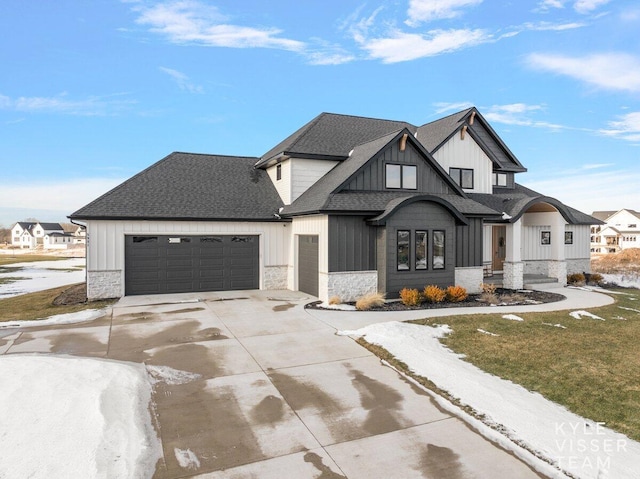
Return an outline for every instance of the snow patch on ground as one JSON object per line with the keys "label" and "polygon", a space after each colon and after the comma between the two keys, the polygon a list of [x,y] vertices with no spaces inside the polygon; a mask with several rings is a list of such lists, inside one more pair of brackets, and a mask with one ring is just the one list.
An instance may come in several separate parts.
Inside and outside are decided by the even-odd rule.
{"label": "snow patch on ground", "polygon": [[633,288],[640,289],[640,275],[637,273],[629,273],[627,274],[602,274],[603,278],[606,283],[615,284],[622,287],[629,288]]}
{"label": "snow patch on ground", "polygon": [[146,365],[147,370],[151,378],[151,381],[154,385],[161,382],[170,385],[178,385],[187,383],[201,378],[200,374],[179,370],[166,366],[162,366]]}
{"label": "snow patch on ground", "polygon": [[[581,479],[604,478],[629,479],[637,477],[637,472],[640,468],[640,444],[595,422],[585,419],[546,399],[538,393],[533,393],[518,385],[487,373],[467,362],[440,343],[438,339],[451,330],[446,326],[431,327],[399,322],[389,322],[371,325],[356,331],[339,333],[362,338],[369,342],[383,347],[405,364],[415,373],[426,378],[485,417],[486,422],[499,428],[507,436],[537,453],[555,465]],[[499,441],[503,446],[511,448],[519,457],[528,457],[521,449],[509,441]],[[528,462],[549,476],[549,465],[529,458]],[[484,430],[488,437],[494,438],[498,433]],[[552,477],[565,477],[557,471]]]}
{"label": "snow patch on ground", "polygon": [[[6,265],[7,268],[22,268],[18,270],[0,273],[0,278],[13,277],[17,277],[26,278],[7,284],[0,284],[0,299],[8,298],[19,295],[53,288],[66,285],[84,282],[86,277],[84,266],[85,266],[85,258],[71,258],[66,260],[18,263]],[[78,268],[83,268],[67,272],[68,269]]]}
{"label": "snow patch on ground", "polygon": [[323,302],[317,306],[324,309],[338,310],[345,311],[355,311],[356,309],[357,308],[353,305],[343,304],[331,304],[324,302]]}
{"label": "snow patch on ground", "polygon": [[617,306],[621,309],[634,312],[640,313],[640,310],[632,308],[625,307],[621,306]]}
{"label": "snow patch on ground", "polygon": [[[56,315],[43,319],[28,321],[0,322],[0,329],[34,327],[80,323],[94,320],[103,317],[106,313],[106,309],[89,309],[78,312]],[[0,312],[0,321],[2,318]]]}
{"label": "snow patch on ground", "polygon": [[600,320],[604,321],[604,318],[602,318],[592,313],[582,310],[578,310],[580,311],[574,311],[569,313],[571,317],[575,318],[576,319],[581,319],[585,317],[593,319]]}
{"label": "snow patch on ground", "polygon": [[562,326],[564,325],[557,323],[559,324],[555,324],[547,323],[544,322],[541,324],[549,326],[563,329],[567,329],[566,326]]}
{"label": "snow patch on ground", "polygon": [[484,334],[495,337],[499,337],[499,335],[495,333],[490,332],[480,328],[478,328],[477,331],[483,334]]}
{"label": "snow patch on ground", "polygon": [[149,407],[151,396],[151,385],[143,365],[98,359],[61,356],[33,355],[0,356],[0,376],[2,380],[2,393],[0,397],[0,449],[2,453],[0,464],[0,477],[46,479],[54,477],[83,478],[151,478],[155,470],[155,464],[162,455],[161,443],[152,425]]}
{"label": "snow patch on ground", "polygon": [[510,314],[506,314],[508,315],[503,315],[502,318],[505,319],[515,321],[524,321],[523,318],[520,317],[516,315]]}
{"label": "snow patch on ground", "polygon": [[174,453],[177,460],[179,464],[182,468],[194,470],[200,468],[200,462],[197,456],[189,449],[184,450],[178,448],[174,448]]}

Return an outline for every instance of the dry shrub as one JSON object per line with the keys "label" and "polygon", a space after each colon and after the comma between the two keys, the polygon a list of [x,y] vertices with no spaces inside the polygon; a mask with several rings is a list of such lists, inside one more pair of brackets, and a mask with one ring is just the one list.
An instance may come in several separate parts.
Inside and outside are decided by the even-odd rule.
{"label": "dry shrub", "polygon": [[402,303],[407,306],[416,306],[420,304],[422,300],[420,293],[417,289],[412,289],[404,288],[399,292]]}
{"label": "dry shrub", "polygon": [[486,293],[494,295],[496,292],[497,286],[496,284],[486,283],[481,283],[480,286],[482,293]]}
{"label": "dry shrub", "polygon": [[602,284],[604,282],[604,278],[601,274],[597,273],[593,273],[590,275],[589,282],[593,284],[598,285]]}
{"label": "dry shrub", "polygon": [[479,300],[482,302],[489,304],[497,304],[500,302],[497,295],[494,293],[487,292],[483,292],[480,297]]}
{"label": "dry shrub", "polygon": [[567,283],[573,285],[584,285],[585,283],[585,278],[584,274],[580,273],[575,273],[567,275]]}
{"label": "dry shrub", "polygon": [[429,285],[424,288],[423,294],[426,301],[433,303],[437,303],[441,302],[445,299],[446,295],[445,291],[439,287],[435,285]]}
{"label": "dry shrub", "polygon": [[338,296],[331,296],[333,297],[329,298],[328,303],[330,305],[337,305],[342,304],[342,301],[340,297]]}
{"label": "dry shrub", "polygon": [[453,302],[460,302],[465,300],[469,296],[465,288],[457,285],[455,286],[451,286],[447,287],[446,292],[446,297],[448,301]]}
{"label": "dry shrub", "polygon": [[500,296],[500,302],[508,304],[518,303],[522,303],[523,302],[527,299],[524,295],[518,293],[514,293],[512,294],[505,294]]}
{"label": "dry shrub", "polygon": [[384,294],[377,292],[367,294],[359,298],[356,302],[356,309],[362,311],[366,311],[371,309],[375,307],[379,307],[383,305],[385,301]]}

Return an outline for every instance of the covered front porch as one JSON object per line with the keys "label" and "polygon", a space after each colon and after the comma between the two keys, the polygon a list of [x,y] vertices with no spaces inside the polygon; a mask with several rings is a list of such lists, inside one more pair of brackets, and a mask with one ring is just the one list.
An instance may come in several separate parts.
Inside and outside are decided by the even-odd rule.
{"label": "covered front porch", "polygon": [[[553,278],[548,276],[537,274],[523,274],[523,285],[522,289],[534,289],[541,285],[556,285],[559,287],[563,286],[558,280],[558,278]],[[487,284],[492,284],[505,289],[504,282],[504,275],[501,273],[494,273],[484,277],[483,282]]]}

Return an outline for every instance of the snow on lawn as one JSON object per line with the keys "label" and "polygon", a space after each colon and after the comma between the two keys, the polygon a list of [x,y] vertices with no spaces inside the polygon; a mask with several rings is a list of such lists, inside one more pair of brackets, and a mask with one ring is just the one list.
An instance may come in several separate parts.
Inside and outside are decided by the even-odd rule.
{"label": "snow on lawn", "polygon": [[156,461],[162,456],[161,444],[152,425],[149,405],[151,398],[151,385],[144,365],[89,358],[37,355],[0,356],[0,377],[3,383],[0,398],[0,449],[2,456],[0,463],[0,477],[13,478],[149,478],[154,474]]}
{"label": "snow on lawn", "polygon": [[506,314],[501,317],[504,319],[515,321],[519,321],[520,322],[524,321],[523,318],[513,314]]}
{"label": "snow on lawn", "polygon": [[612,283],[625,288],[633,288],[640,289],[640,275],[634,272],[626,274],[602,274],[604,281],[608,283]]}
{"label": "snow on lawn", "polygon": [[80,283],[85,281],[85,268],[72,271],[66,271],[71,268],[85,267],[85,258],[71,258],[66,260],[32,262],[11,264],[6,266],[6,268],[22,268],[15,271],[11,271],[0,273],[0,278],[18,277],[25,278],[11,283],[0,284],[0,299],[7,298],[27,293],[53,288],[70,284]]}
{"label": "snow on lawn", "polygon": [[[444,390],[485,417],[489,424],[500,425],[509,437],[545,458],[555,465],[579,478],[598,478],[625,479],[637,478],[640,470],[640,444],[597,423],[574,414],[563,407],[548,400],[539,394],[531,392],[520,386],[487,373],[467,362],[440,343],[438,339],[449,333],[451,329],[447,326],[430,327],[398,322],[390,322],[371,325],[356,331],[343,331],[338,334],[364,338],[368,342],[382,346],[417,374],[427,378]],[[485,430],[484,435],[493,436],[498,433]],[[523,458],[518,448],[512,445],[514,452]],[[537,461],[537,467],[545,467]]]}
{"label": "snow on lawn", "polygon": [[581,310],[577,311],[574,311],[569,313],[571,317],[575,318],[576,319],[582,319],[583,317],[587,317],[593,319],[600,320],[604,321],[604,319],[594,314],[587,311]]}
{"label": "snow on lawn", "polygon": [[[49,326],[65,324],[72,324],[91,321],[98,318],[103,317],[106,313],[105,309],[89,309],[78,312],[55,315],[44,319],[24,321],[0,322],[0,329],[13,328],[19,328],[41,326]],[[1,312],[0,314],[0,321],[2,319]]]}

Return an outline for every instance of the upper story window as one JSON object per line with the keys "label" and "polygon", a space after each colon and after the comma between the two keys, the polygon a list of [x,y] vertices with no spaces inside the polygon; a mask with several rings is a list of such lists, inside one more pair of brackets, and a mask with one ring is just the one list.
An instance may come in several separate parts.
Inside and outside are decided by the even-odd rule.
{"label": "upper story window", "polygon": [[474,181],[474,169],[458,168],[449,168],[449,174],[454,181],[460,186],[464,189],[473,189]]}
{"label": "upper story window", "polygon": [[496,186],[507,186],[507,174],[505,173],[493,173],[493,185]]}
{"label": "upper story window", "polygon": [[628,228],[637,228],[637,224],[630,224],[629,223]]}
{"label": "upper story window", "polygon": [[279,163],[276,167],[276,180],[278,181],[282,179],[282,165],[280,164]]}
{"label": "upper story window", "polygon": [[395,189],[410,189],[414,190],[417,189],[417,166],[411,165],[385,164],[385,171],[386,174],[385,181],[386,188]]}

